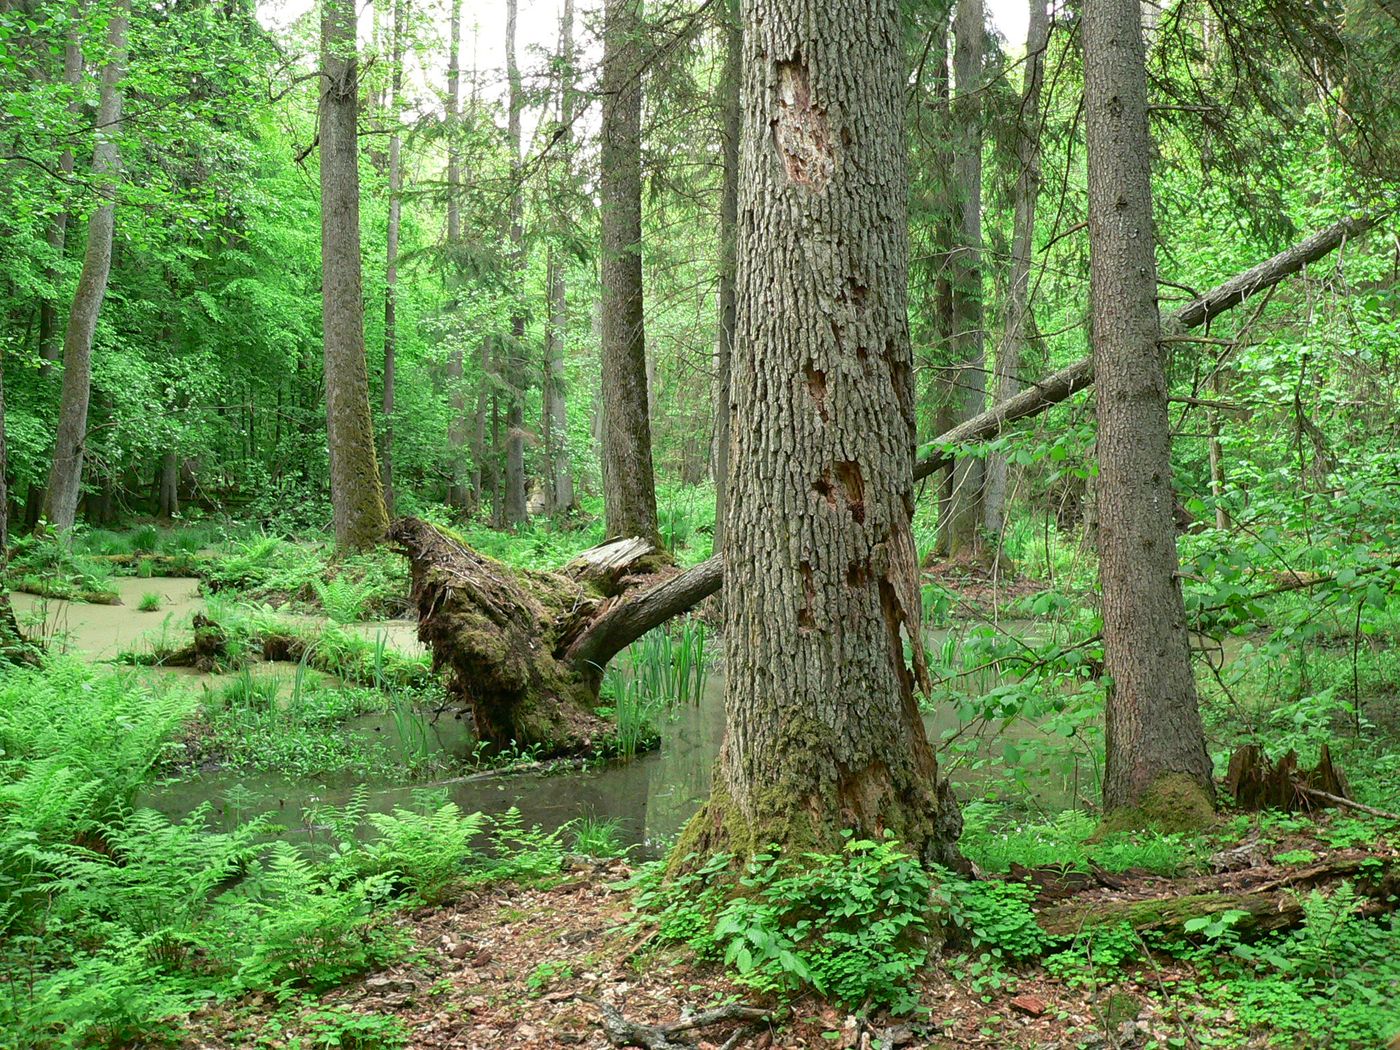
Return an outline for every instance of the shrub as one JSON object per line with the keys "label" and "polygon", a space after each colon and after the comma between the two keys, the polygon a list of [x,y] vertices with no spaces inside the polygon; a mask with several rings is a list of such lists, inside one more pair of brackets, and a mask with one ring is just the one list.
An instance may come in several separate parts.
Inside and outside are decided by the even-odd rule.
{"label": "shrub", "polygon": [[[717,954],[738,972],[740,981],[763,991],[792,993],[808,985],[843,1008],[885,1007],[896,1013],[910,1012],[918,1005],[913,979],[928,957],[930,876],[890,838],[880,842],[858,839],[849,834],[841,853],[782,856],[776,850],[754,856],[739,881],[739,895],[726,900],[717,885],[729,858],[712,858],[701,873],[664,883],[658,869],[649,869],[650,885],[637,897],[638,908],[656,916],[662,940],[685,941],[707,955]],[[699,878],[709,885],[693,896]]]}

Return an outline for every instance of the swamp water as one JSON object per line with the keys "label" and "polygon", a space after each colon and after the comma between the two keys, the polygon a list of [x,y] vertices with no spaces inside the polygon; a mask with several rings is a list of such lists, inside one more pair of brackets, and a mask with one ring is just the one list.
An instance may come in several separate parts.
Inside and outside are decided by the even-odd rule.
{"label": "swamp water", "polygon": [[[619,840],[653,856],[662,851],[707,796],[724,726],[722,668],[711,670],[700,702],[680,705],[657,718],[661,747],[633,759],[548,771],[507,774],[486,772],[434,781],[349,774],[308,778],[273,774],[214,770],[155,786],[137,800],[179,820],[208,801],[214,825],[227,827],[261,814],[270,814],[294,836],[314,835],[316,806],[346,804],[358,789],[365,791],[371,813],[413,804],[415,793],[426,789],[445,795],[467,812],[499,813],[517,807],[524,823],[552,830],[580,817],[616,822]],[[157,639],[179,645],[188,639],[190,617],[203,608],[196,580],[156,577],[115,580],[123,605],[90,605],[15,594],[16,615],[41,628],[56,647],[92,661],[112,660],[120,652]],[[390,713],[365,714],[345,722],[345,731],[381,741],[398,751],[425,750],[469,761],[475,746],[468,721],[446,711],[419,715],[409,721]],[[343,627],[406,653],[422,652],[413,621],[399,620]],[[952,777],[964,799],[1004,785],[1000,768],[976,769],[976,761],[953,769]],[[184,668],[152,668],[137,672],[180,681],[181,687],[219,692],[238,676],[205,674]],[[1052,810],[1074,805],[1074,783],[1042,783],[1025,802],[1028,808]],[[1007,743],[1040,735],[1035,727],[1019,721],[1005,731],[987,734],[975,751],[988,754]],[[935,745],[946,734],[963,728],[948,704],[924,717],[926,728]],[[295,665],[257,664],[248,671],[256,677],[276,676],[285,688],[295,679]],[[161,595],[159,612],[140,612],[137,606],[143,594]],[[946,644],[950,632],[932,631],[928,640],[931,652]],[[1013,632],[1029,632],[1034,624],[1011,622],[1002,626]],[[326,621],[304,616],[288,618],[316,626]]]}

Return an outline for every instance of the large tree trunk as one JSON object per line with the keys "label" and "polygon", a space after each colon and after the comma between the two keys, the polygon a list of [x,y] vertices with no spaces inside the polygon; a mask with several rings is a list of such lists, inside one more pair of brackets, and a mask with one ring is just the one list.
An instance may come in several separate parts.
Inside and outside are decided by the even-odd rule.
{"label": "large tree trunk", "polygon": [[391,126],[388,159],[388,211],[386,237],[386,261],[384,303],[384,365],[382,395],[384,426],[381,466],[381,481],[386,510],[392,514],[394,502],[393,477],[393,448],[397,336],[397,284],[401,210],[401,139],[399,105],[402,90],[404,39],[407,0],[394,0],[392,20],[391,66],[386,113]]}
{"label": "large tree trunk", "polygon": [[[80,90],[83,62],[81,43],[83,8],[81,2],[73,4],[67,16],[69,21],[65,36],[63,83],[70,98],[66,109],[75,119],[81,111],[81,95]],[[61,359],[63,351],[63,338],[58,323],[58,305],[53,298],[45,298],[40,305],[39,332],[39,348],[42,372],[47,375],[53,363]],[[66,207],[53,217],[45,237],[56,262],[46,271],[46,279],[56,288],[60,278],[58,264],[64,255],[69,216]],[[59,171],[65,177],[73,175],[76,157],[70,147],[60,154]]]}
{"label": "large tree trunk", "polygon": [[714,394],[713,474],[716,494],[713,551],[717,554],[723,549],[728,487],[732,418],[731,391],[736,312],[735,265],[738,204],[739,150],[742,112],[740,107],[742,26],[738,0],[728,0],[724,15],[724,38],[725,56],[721,85],[723,178],[719,220],[720,254],[718,296],[718,324]]}
{"label": "large tree trunk", "polygon": [[357,136],[358,66],[356,51],[356,12],[353,0],[323,0],[320,117],[324,360],[331,496],[337,547],[352,549],[370,548],[384,539],[388,524],[375,449],[364,340],[359,218],[359,188]]}
{"label": "large tree trunk", "polygon": [[506,524],[519,525],[527,520],[524,455],[525,319],[522,306],[525,266],[521,114],[524,105],[516,56],[517,0],[506,0],[506,54],[508,85],[508,133],[511,179],[510,230],[516,306],[512,312],[510,340],[505,357],[506,427],[504,518]]}
{"label": "large tree trunk", "polygon": [[[551,247],[548,269],[549,322],[547,327],[544,396],[545,443],[550,473],[549,503],[552,513],[568,513],[575,505],[571,457],[568,442],[567,389],[565,370],[568,324],[567,307],[566,260]],[[564,188],[571,196],[574,176],[573,167],[574,76],[573,0],[565,0],[561,22],[559,51],[560,73],[559,96],[560,149]]]}
{"label": "large tree trunk", "polygon": [[658,536],[650,426],[643,312],[641,206],[641,126],[640,0],[604,0],[600,182],[600,216],[602,231],[602,358],[604,491],[607,534],[611,537],[639,537],[655,541]]}
{"label": "large tree trunk", "polygon": [[[982,179],[981,162],[982,143],[981,116],[983,42],[986,34],[983,0],[958,0],[954,21],[954,73],[956,93],[951,104],[953,128],[953,180],[958,212],[957,246],[951,256],[952,346],[956,362],[953,394],[962,420],[972,419],[985,409],[985,358],[983,324],[983,284],[981,214]],[[954,463],[950,496],[943,504],[943,548],[949,558],[971,555],[977,549],[983,481],[983,460],[965,456]]]}
{"label": "large tree trunk", "polygon": [[914,696],[916,678],[927,676],[921,646],[918,570],[911,528],[914,425],[913,363],[907,323],[907,191],[903,42],[897,0],[882,0],[857,8],[824,0],[750,0],[745,6],[743,134],[740,186],[734,393],[735,432],[725,555],[726,571],[745,586],[726,589],[726,735],[710,798],[675,850],[747,854],[766,845],[838,848],[844,828],[877,838],[888,830],[924,861],[952,862],[961,820],[927,741]]}
{"label": "large tree trunk", "polygon": [[160,518],[169,521],[179,515],[178,480],[179,472],[179,458],[177,452],[170,450],[164,455],[159,476],[157,507],[157,513]]}
{"label": "large tree trunk", "polygon": [[53,462],[45,495],[44,516],[59,532],[73,528],[80,496],[91,387],[91,357],[97,321],[106,292],[111,265],[117,173],[120,167],[117,139],[120,134],[123,102],[122,85],[127,58],[126,41],[130,7],[129,0],[120,0],[108,21],[108,57],[102,72],[92,169],[102,202],[89,218],[83,263],[70,311],[63,347],[64,368]]}
{"label": "large tree trunk", "polygon": [[[1020,392],[1019,373],[1023,349],[1031,327],[1030,282],[1037,198],[1041,180],[1040,138],[1040,100],[1048,31],[1047,0],[1030,0],[1024,78],[1017,132],[1018,175],[1015,187],[1011,270],[1002,333],[995,364],[997,402],[1004,402]],[[986,532],[999,540],[1005,525],[1008,472],[1006,455],[995,451],[988,456],[983,501],[983,522]]]}
{"label": "large tree trunk", "polygon": [[1112,680],[1107,702],[1104,810],[1109,819],[1187,823],[1210,816],[1214,790],[1192,669],[1175,538],[1166,370],[1158,316],[1143,41],[1138,0],[1091,0],[1084,13],[1085,116],[1088,157],[1092,330],[1097,387],[1098,513],[1105,668]]}

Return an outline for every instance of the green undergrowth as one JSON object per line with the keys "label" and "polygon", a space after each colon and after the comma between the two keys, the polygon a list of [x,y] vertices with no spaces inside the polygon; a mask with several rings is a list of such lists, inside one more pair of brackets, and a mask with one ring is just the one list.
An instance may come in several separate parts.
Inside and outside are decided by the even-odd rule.
{"label": "green undergrowth", "polygon": [[[337,625],[300,621],[266,605],[215,595],[208,600],[205,615],[224,635],[223,651],[213,671],[236,671],[261,658],[302,660],[315,670],[381,689],[397,687],[426,687],[431,681],[430,658],[424,653],[404,653],[390,646],[385,634],[362,634]],[[184,647],[184,639],[165,635],[148,640],[141,648],[121,653],[119,658],[122,662],[156,666],[167,662]]]}
{"label": "green undergrowth", "polygon": [[384,549],[337,558],[330,542],[294,541],[273,535],[262,535],[234,545],[216,556],[204,575],[213,591],[235,591],[249,601],[323,611],[333,622],[348,623],[397,617],[408,609],[408,564],[402,556]]}
{"label": "green undergrowth", "polygon": [[280,839],[268,818],[250,820],[223,831],[211,830],[207,804],[180,822],[131,803],[169,747],[170,735],[188,713],[187,696],[154,692],[137,680],[60,662],[44,670],[12,672],[0,684],[0,971],[0,1030],[15,1047],[151,1045],[178,1039],[188,1014],[209,1001],[233,1000],[255,991],[283,1001],[327,989],[400,958],[409,948],[409,937],[392,916],[404,906],[436,902],[471,885],[490,881],[553,878],[564,856],[560,836],[523,827],[516,813],[491,818],[463,813],[439,794],[421,792],[413,805],[385,814],[369,813],[363,793],[343,808],[319,807],[312,816],[313,838],[301,846]]}
{"label": "green undergrowth", "polygon": [[[1400,978],[1400,919],[1393,915],[1367,916],[1361,895],[1346,881],[1306,892],[1303,922],[1298,928],[1249,938],[1239,910],[1190,918],[1174,932],[1139,934],[1126,924],[1088,928],[1073,936],[1051,936],[1036,922],[1036,887],[1006,874],[1014,867],[1184,876],[1202,870],[1207,852],[1250,840],[1278,863],[1309,863],[1330,848],[1387,847],[1394,826],[1383,821],[1336,814],[1320,821],[1278,813],[1239,816],[1198,837],[1144,833],[1094,838],[1095,823],[1085,815],[1064,814],[1038,822],[1009,822],[996,806],[968,806],[963,850],[985,873],[976,879],[942,869],[924,870],[892,840],[877,842],[849,838],[840,853],[758,854],[738,874],[729,855],[646,864],[622,887],[633,892],[639,926],[652,927],[654,945],[682,947],[700,960],[726,966],[740,983],[766,994],[790,999],[812,990],[845,1010],[920,1013],[921,980],[938,966],[991,1003],[1013,993],[1027,977],[1087,989],[1105,1003],[1125,989],[1124,1003],[1152,988],[1171,1032],[1169,1046],[1316,1046],[1368,1048],[1382,1045],[1400,1026],[1393,990]],[[1137,1017],[1140,1004],[1110,1026]]]}

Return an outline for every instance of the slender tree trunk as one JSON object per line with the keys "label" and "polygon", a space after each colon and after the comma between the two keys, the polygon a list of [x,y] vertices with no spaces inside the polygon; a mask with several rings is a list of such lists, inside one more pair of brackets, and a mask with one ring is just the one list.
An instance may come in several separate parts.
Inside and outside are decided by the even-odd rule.
{"label": "slender tree trunk", "polygon": [[[1031,325],[1030,302],[1030,281],[1037,198],[1041,180],[1040,135],[1040,101],[1048,27],[1046,0],[1030,0],[1024,79],[1017,133],[1018,176],[1015,187],[1011,269],[1001,341],[995,358],[996,401],[1003,402],[1020,392],[1019,373],[1023,351]],[[983,507],[984,528],[990,536],[1000,538],[1005,524],[1008,465],[1005,455],[993,452],[987,459]]]}
{"label": "slender tree trunk", "polygon": [[740,98],[743,33],[738,0],[727,0],[724,37],[725,59],[721,83],[723,178],[719,220],[720,254],[718,298],[718,324],[714,393],[714,428],[713,469],[716,497],[716,514],[713,537],[713,549],[716,554],[723,550],[728,487],[732,416],[731,391],[736,312],[735,267],[738,202],[739,155],[742,114]]}
{"label": "slender tree trunk", "polygon": [[179,461],[177,453],[171,449],[163,456],[159,480],[158,515],[167,521],[179,515],[178,479],[179,473]]}
{"label": "slender tree trunk", "polygon": [[1174,529],[1166,375],[1158,315],[1143,40],[1138,0],[1090,0],[1084,10],[1085,119],[1088,160],[1092,327],[1097,392],[1099,545],[1106,670],[1113,682],[1108,695],[1104,812],[1126,822],[1163,821],[1179,824],[1210,818],[1213,787],[1191,664]]}
{"label": "slender tree trunk", "polygon": [[506,53],[508,80],[508,131],[512,187],[510,226],[512,250],[512,266],[515,276],[515,304],[511,318],[511,334],[506,356],[506,427],[505,522],[510,525],[519,525],[527,519],[524,454],[525,318],[523,311],[523,290],[525,263],[523,216],[523,173],[521,161],[521,114],[523,99],[516,55],[517,0],[507,0]]}
{"label": "slender tree trunk", "polygon": [[404,40],[407,0],[394,0],[392,17],[391,70],[385,111],[390,124],[388,167],[388,213],[386,237],[386,269],[384,303],[384,369],[382,395],[384,429],[381,465],[381,480],[386,510],[392,516],[394,501],[393,478],[393,451],[397,334],[397,284],[400,231],[402,170],[401,165],[400,98],[402,90]]}
{"label": "slender tree trunk", "polygon": [[[81,43],[83,5],[75,2],[69,14],[70,20],[65,37],[63,83],[70,96],[68,111],[75,116],[81,112],[80,88],[83,62]],[[52,299],[45,299],[40,305],[39,346],[42,373],[47,374],[51,369],[52,363],[62,359],[63,337],[59,328],[57,303]],[[53,217],[46,238],[56,264],[47,270],[46,279],[55,287],[60,279],[58,264],[64,254],[69,217],[66,207]],[[65,149],[59,157],[59,170],[65,176],[71,176],[76,165],[72,149]]]}
{"label": "slender tree trunk", "polygon": [[356,11],[353,0],[323,0],[320,117],[324,360],[331,496],[337,547],[364,550],[384,540],[388,522],[375,449],[364,339],[359,217],[359,188],[357,136],[358,66],[356,51]]}
{"label": "slender tree trunk", "polygon": [[[1224,459],[1220,438],[1220,411],[1213,406],[1207,413],[1209,437],[1209,461],[1211,490],[1215,505],[1215,520],[1217,529],[1226,530],[1232,528],[1229,511],[1224,501],[1226,482]],[[1211,382],[1211,387],[1216,401],[1222,400],[1225,394],[1224,357],[1217,360]]]}
{"label": "slender tree trunk", "polygon": [[602,357],[604,489],[607,536],[658,539],[651,441],[643,312],[641,220],[641,74],[638,52],[641,35],[639,0],[604,0],[600,209],[602,232]]}
{"label": "slender tree trunk", "polygon": [[[8,555],[9,525],[9,491],[7,482],[8,462],[5,425],[4,367],[3,350],[0,350],[0,567],[6,563]],[[4,590],[0,589],[0,600],[8,602]],[[6,611],[0,608],[0,613]]]}
{"label": "slender tree trunk", "polygon": [[[446,113],[447,121],[447,170],[446,235],[449,259],[445,272],[452,288],[447,307],[449,314],[455,314],[459,308],[461,233],[461,154],[460,131],[461,96],[460,59],[461,13],[462,0],[452,0],[450,7]],[[464,388],[464,356],[461,344],[461,335],[454,327],[452,331],[453,346],[447,364],[451,413],[448,432],[450,479],[446,503],[459,509],[467,507],[470,499],[478,495],[479,487],[469,495],[469,466],[466,461],[469,436],[466,392]]]}
{"label": "slender tree trunk", "polygon": [[496,472],[493,465],[488,470],[487,425],[488,406],[493,395],[490,392],[492,357],[489,337],[483,337],[479,354],[480,370],[472,428],[472,440],[474,457],[472,483],[479,508],[485,505],[485,485],[490,478],[493,495],[492,522],[497,521],[499,506],[494,483]]}
{"label": "slender tree trunk", "polygon": [[63,347],[64,368],[53,463],[45,494],[44,517],[61,532],[72,528],[80,496],[91,386],[91,359],[94,335],[110,272],[114,228],[116,185],[120,164],[117,140],[120,133],[123,102],[122,87],[127,57],[126,42],[131,0],[119,0],[108,22],[108,57],[102,72],[92,169],[101,202],[89,219],[83,263],[70,311]]}
{"label": "slender tree trunk", "polygon": [[[985,35],[985,14],[982,0],[958,0],[954,20],[954,73],[956,94],[952,101],[954,145],[953,170],[959,213],[957,246],[953,254],[952,277],[956,399],[962,420],[973,418],[986,408],[981,217],[982,176],[981,163],[982,139],[981,114],[983,47]],[[947,555],[954,558],[972,553],[977,547],[984,472],[982,460],[967,456],[954,464],[951,495],[945,506]]]}
{"label": "slender tree trunk", "polygon": [[925,862],[954,862],[961,819],[926,738],[913,690],[928,681],[921,643],[918,571],[912,531],[913,363],[907,319],[907,147],[904,124],[905,63],[898,0],[875,0],[857,7],[838,0],[749,0],[745,5],[743,133],[737,254],[737,321],[733,386],[735,429],[724,570],[744,585],[726,589],[726,734],[710,800],[675,848],[677,856],[723,850],[745,855],[766,845],[839,848],[843,828],[874,838],[890,831]]}
{"label": "slender tree trunk", "polygon": [[[575,505],[571,457],[568,444],[567,389],[565,374],[565,357],[567,346],[567,292],[565,259],[551,247],[548,264],[549,296],[549,320],[546,343],[545,394],[546,454],[550,464],[550,504],[552,513],[568,513]],[[573,0],[565,0],[561,24],[559,51],[561,74],[559,89],[559,118],[561,138],[556,147],[560,150],[564,191],[572,190],[574,176],[573,167],[574,74],[575,48],[573,37]]]}

